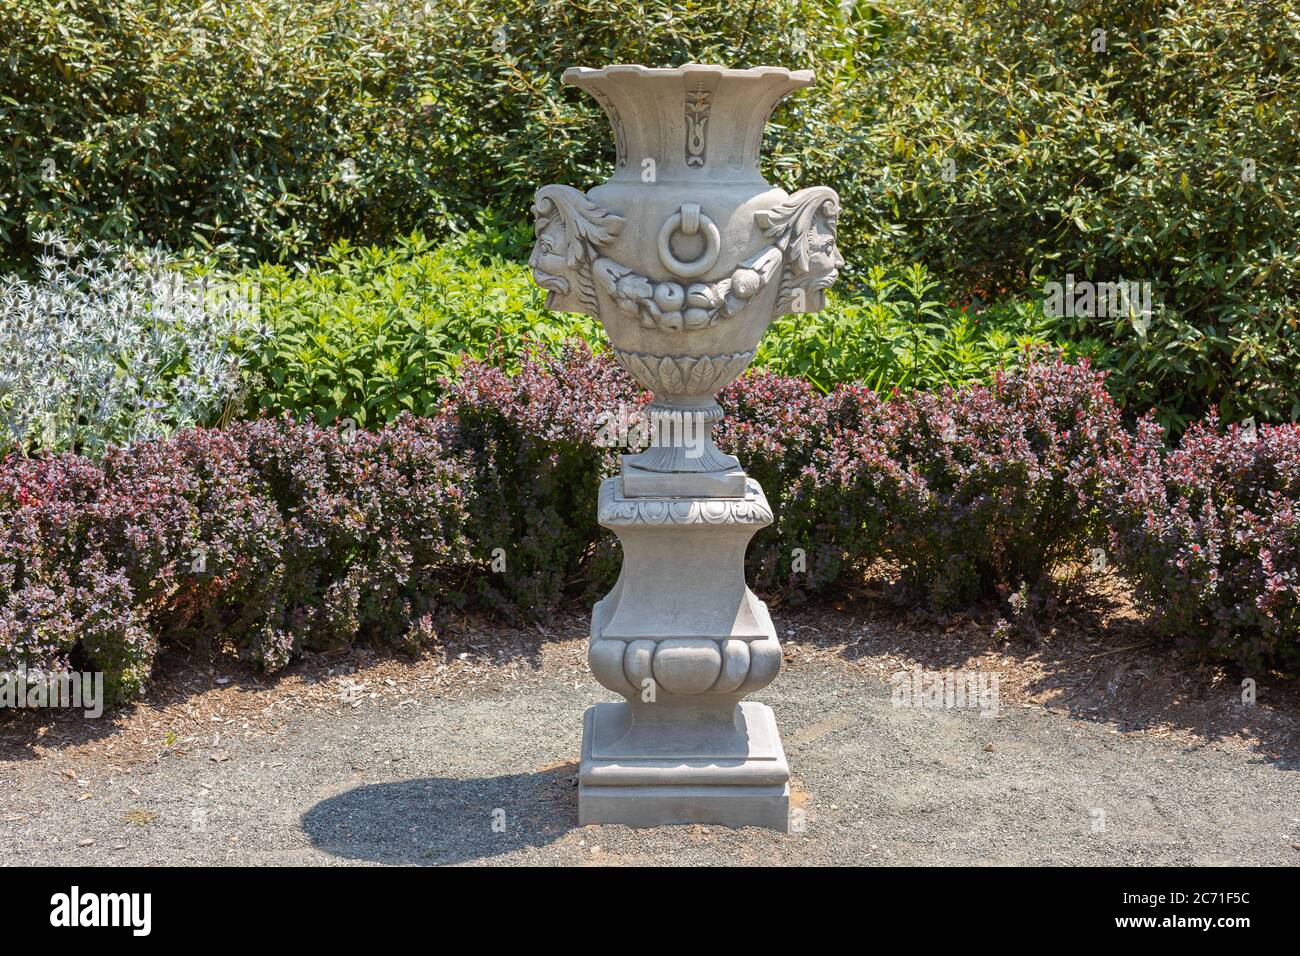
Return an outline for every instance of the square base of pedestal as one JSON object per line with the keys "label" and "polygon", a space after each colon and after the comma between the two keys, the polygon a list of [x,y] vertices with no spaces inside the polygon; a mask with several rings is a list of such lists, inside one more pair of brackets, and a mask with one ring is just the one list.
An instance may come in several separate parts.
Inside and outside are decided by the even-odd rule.
{"label": "square base of pedestal", "polygon": [[775,787],[596,787],[579,785],[579,824],[619,824],[632,827],[652,827],[681,824],[708,824],[735,828],[753,826],[788,832],[789,784]]}
{"label": "square base of pedestal", "polygon": [[789,803],[788,768],[770,707],[748,701],[740,703],[743,738],[751,742],[741,751],[732,746],[701,754],[698,739],[690,749],[694,752],[673,753],[671,745],[601,757],[611,732],[627,726],[627,704],[613,703],[596,704],[585,711],[579,782],[579,825],[608,823],[639,827],[685,824],[708,824],[732,827],[760,826],[788,833]]}

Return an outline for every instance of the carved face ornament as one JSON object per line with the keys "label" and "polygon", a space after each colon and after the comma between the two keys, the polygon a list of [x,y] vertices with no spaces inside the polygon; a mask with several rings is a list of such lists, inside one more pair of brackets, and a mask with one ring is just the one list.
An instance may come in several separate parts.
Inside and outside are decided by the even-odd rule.
{"label": "carved face ornament", "polygon": [[535,230],[536,241],[529,259],[529,264],[534,280],[542,289],[567,295],[571,286],[563,274],[571,266],[567,252],[567,239],[564,224],[553,201],[543,198],[533,205],[531,210],[535,220]]}
{"label": "carved face ornament", "polygon": [[807,264],[808,276],[802,284],[815,291],[824,291],[834,284],[845,262],[837,247],[836,218],[827,208],[828,204],[823,204],[822,213],[814,217],[809,227],[806,241],[808,252]]}

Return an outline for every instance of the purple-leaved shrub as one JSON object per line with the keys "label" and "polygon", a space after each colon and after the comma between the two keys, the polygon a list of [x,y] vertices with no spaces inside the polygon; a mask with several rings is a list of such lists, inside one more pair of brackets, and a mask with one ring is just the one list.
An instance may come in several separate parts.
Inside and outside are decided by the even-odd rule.
{"label": "purple-leaved shrub", "polygon": [[808,462],[785,492],[781,534],[788,548],[805,541],[811,586],[833,582],[847,565],[885,557],[898,564],[907,596],[940,611],[1041,589],[1052,570],[1069,558],[1084,556],[1092,533],[1098,460],[1112,448],[1121,429],[1119,410],[1103,388],[1103,376],[1088,367],[1037,355],[1016,370],[996,376],[994,384],[883,398],[857,387],[843,387],[826,399],[830,409],[817,420],[822,440],[812,443]]}
{"label": "purple-leaved shrub", "polygon": [[[376,433],[268,418],[220,429],[192,429],[90,458],[66,452],[0,461],[0,669],[75,666],[104,670],[112,700],[128,698],[145,682],[159,647],[228,644],[266,670],[281,667],[299,651],[333,649],[358,641],[417,644],[435,635],[437,605],[462,601],[467,585],[483,604],[515,618],[542,619],[567,596],[586,600],[611,584],[620,559],[615,538],[596,524],[597,484],[616,470],[622,437],[637,443],[637,422],[648,396],[609,358],[580,346],[561,355],[527,354],[515,376],[491,362],[466,361],[438,418],[401,417]],[[1097,371],[1038,354],[986,386],[884,397],[854,386],[823,395],[801,381],[756,371],[729,386],[720,398],[727,415],[715,436],[763,485],[776,514],[773,526],[758,533],[748,555],[750,580],[759,588],[814,592],[835,585],[848,569],[886,558],[901,571],[900,596],[941,611],[989,600],[1025,601],[1043,590],[1054,571],[1109,535],[1108,551],[1162,631],[1248,664],[1300,661],[1300,508],[1300,426],[1262,427],[1252,443],[1237,428],[1221,434],[1214,419],[1192,428],[1173,452],[1148,420],[1129,434]]]}
{"label": "purple-leaved shrub", "polygon": [[517,375],[509,375],[492,361],[466,360],[455,382],[450,384],[441,428],[449,450],[464,462],[473,492],[469,497],[473,557],[484,569],[476,584],[481,599],[509,617],[544,618],[576,583],[587,594],[610,585],[619,565],[616,546],[596,522],[598,482],[618,469],[620,421],[633,421],[649,398],[607,354],[596,355],[582,342],[555,356],[539,351],[524,355]]}
{"label": "purple-leaved shrub", "polygon": [[886,462],[903,473],[885,484],[885,552],[902,566],[906,583],[920,590],[933,607],[947,611],[979,600],[1019,594],[1022,601],[1040,592],[1052,572],[1066,561],[1085,557],[1094,529],[1098,465],[1123,432],[1119,409],[1104,388],[1104,376],[1084,362],[1070,364],[1040,356],[1015,371],[999,374],[991,385],[916,395],[886,403],[886,417],[899,416],[876,428]]}
{"label": "purple-leaved shrub", "polygon": [[1108,552],[1132,584],[1141,606],[1150,613],[1159,632],[1179,642],[1253,668],[1274,664],[1290,668],[1300,664],[1300,425],[1247,427],[1234,425],[1222,431],[1215,415],[1187,429],[1176,449],[1165,447],[1163,430],[1150,420],[1140,421],[1135,434],[1123,436],[1119,448],[1102,463],[1101,507],[1108,530]]}
{"label": "purple-leaved shrub", "polygon": [[164,440],[110,450],[99,463],[70,453],[26,459],[13,455],[0,466],[0,668],[78,666],[104,671],[111,701],[130,697],[144,683],[160,643],[229,641],[243,656],[268,669],[280,668],[300,649],[331,649],[358,640],[403,642],[446,590],[446,576],[466,563],[464,477],[438,438],[436,422],[404,416],[379,433],[349,432],[270,418],[222,430],[188,430]]}
{"label": "purple-leaved shrub", "polygon": [[757,535],[750,547],[747,564],[752,585],[762,588],[798,586],[813,591],[834,582],[843,567],[843,553],[855,544],[842,539],[840,531],[851,523],[832,520],[824,513],[814,471],[809,470],[832,441],[845,429],[862,423],[862,403],[876,400],[872,392],[845,386],[828,397],[817,391],[807,380],[756,370],[731,383],[719,397],[726,413],[714,436],[720,448],[738,457],[747,473],[761,484],[774,511],[774,525]]}
{"label": "purple-leaved shrub", "polygon": [[[0,472],[0,616],[0,672],[9,672],[24,663],[30,669],[52,670],[81,665],[106,672],[105,692],[118,700],[136,692],[147,677],[157,648],[132,582],[148,574],[139,570],[155,562],[160,545],[157,538],[167,520],[131,522],[130,513],[140,505],[138,488],[127,488],[120,499],[114,496],[104,469],[90,460],[68,453],[42,459],[9,458]],[[133,557],[105,550],[104,540],[126,537],[138,551],[138,565]],[[169,477],[164,469],[157,480],[165,484]]]}

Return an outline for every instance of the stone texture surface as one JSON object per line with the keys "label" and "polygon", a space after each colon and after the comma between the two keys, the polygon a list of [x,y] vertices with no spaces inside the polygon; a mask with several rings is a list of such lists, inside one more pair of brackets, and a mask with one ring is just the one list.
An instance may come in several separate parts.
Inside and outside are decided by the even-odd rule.
{"label": "stone texture surface", "polygon": [[[635,827],[690,823],[769,827],[784,832],[788,830],[789,770],[770,707],[750,701],[711,713],[679,711],[667,722],[633,718],[634,703],[607,703],[590,706],[585,715],[579,777],[579,824],[618,823]],[[655,716],[668,710],[660,707]]]}
{"label": "stone texture surface", "polygon": [[[589,92],[605,110],[614,132],[617,158],[611,179],[587,193],[566,185],[545,185],[537,191],[533,208],[537,241],[528,263],[551,308],[583,312],[599,318],[613,343],[615,356],[655,397],[650,417],[690,412],[716,419],[715,394],[745,369],[764,330],[778,315],[818,311],[843,262],[835,242],[840,203],[834,191],[821,185],[790,194],[765,182],[759,169],[759,149],[767,117],[782,97],[813,82],[811,72],[768,67],[743,70],[692,64],[672,70],[626,65],[566,71],[564,80]],[[671,453],[682,441],[674,436],[637,457],[642,467],[654,471],[716,471],[735,466],[707,440],[702,452],[686,456]]]}
{"label": "stone texture surface", "polygon": [[781,651],[768,609],[744,583],[744,554],[751,537],[773,519],[759,484],[747,478],[744,498],[649,498],[625,496],[618,477],[603,482],[599,502],[599,522],[616,532],[624,548],[624,563],[614,588],[593,610],[588,662],[597,681],[626,698],[626,703],[595,705],[585,714],[579,802],[581,820],[643,826],[693,822],[786,829],[789,772],[771,709],[741,698],[772,683],[781,667]]}
{"label": "stone texture surface", "polygon": [[747,492],[746,473],[738,466],[730,469],[685,474],[653,472],[638,467],[630,462],[633,456],[623,458],[621,473],[621,489],[624,497],[664,497],[681,496],[699,498],[743,498]]}

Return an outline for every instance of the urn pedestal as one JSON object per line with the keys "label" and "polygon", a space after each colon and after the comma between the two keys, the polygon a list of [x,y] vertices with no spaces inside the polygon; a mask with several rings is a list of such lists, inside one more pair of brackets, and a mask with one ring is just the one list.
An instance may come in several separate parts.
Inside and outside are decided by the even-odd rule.
{"label": "urn pedestal", "polygon": [[620,475],[604,480],[599,495],[599,523],[619,536],[625,556],[615,588],[594,608],[588,657],[595,679],[626,700],[594,705],[585,714],[579,781],[579,822],[646,826],[696,822],[787,830],[789,771],[771,708],[744,698],[776,679],[782,654],[767,608],[744,583],[744,555],[751,537],[774,519],[763,491],[736,459],[715,447],[710,432],[723,413],[714,396],[746,368],[766,327],[779,315],[817,311],[842,262],[834,242],[839,198],[824,186],[788,194],[764,181],[757,166],[765,121],[783,95],[813,82],[811,72],[766,67],[738,70],[694,64],[672,69],[625,66],[567,70],[563,79],[591,93],[606,112],[615,133],[615,170],[610,180],[586,193],[559,184],[539,188],[533,209],[537,242],[529,263],[552,308],[585,312],[601,320],[618,361],[652,394],[649,448],[623,457]]}
{"label": "urn pedestal", "polygon": [[627,698],[625,703],[597,704],[586,711],[579,777],[579,822],[651,825],[692,822],[787,829],[789,772],[771,708],[741,698],[773,682],[780,668],[781,651],[767,607],[744,583],[744,553],[752,536],[773,518],[759,485],[749,479],[742,497],[631,497],[621,490],[622,476],[604,480],[599,497],[599,523],[617,533],[624,550],[623,566],[613,590],[594,608],[588,658],[597,681]]}

